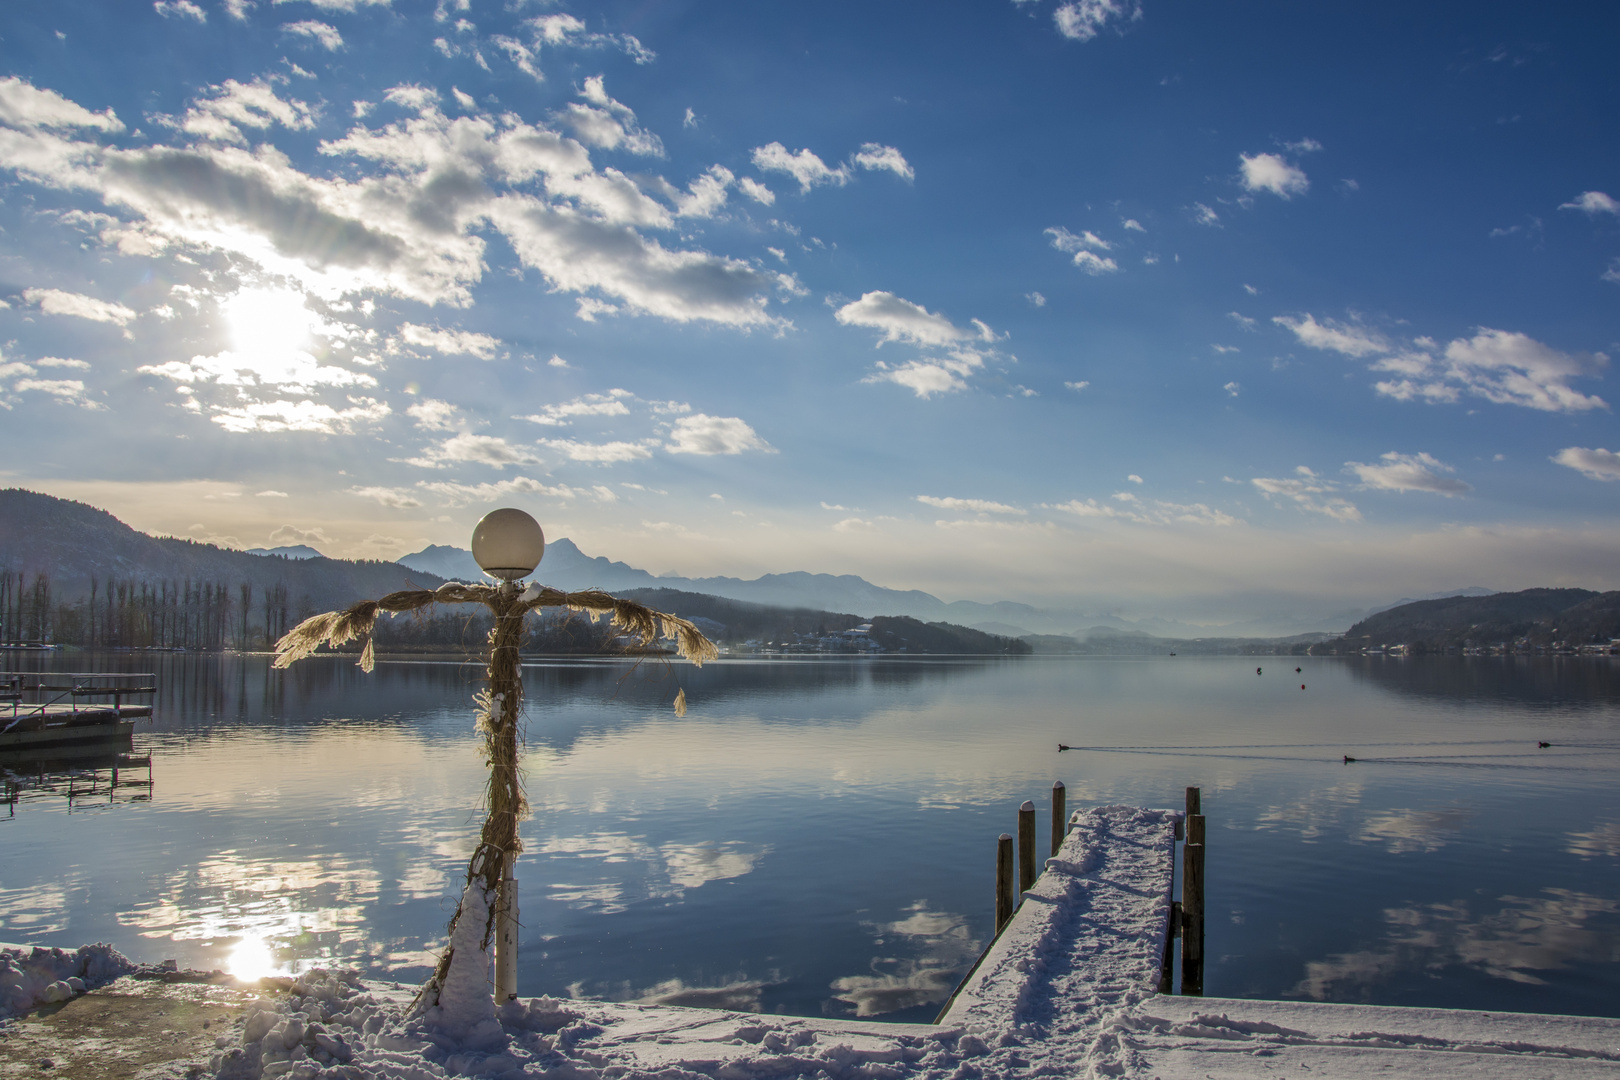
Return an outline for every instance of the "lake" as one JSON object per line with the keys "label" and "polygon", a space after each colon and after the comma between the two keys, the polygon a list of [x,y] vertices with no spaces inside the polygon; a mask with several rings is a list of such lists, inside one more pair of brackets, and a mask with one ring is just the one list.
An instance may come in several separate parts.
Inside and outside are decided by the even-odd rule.
{"label": "lake", "polygon": [[[927,1022],[992,933],[995,841],[1026,797],[1037,801],[1044,838],[1052,781],[1067,783],[1069,804],[1181,805],[1185,786],[1200,785],[1208,821],[1207,994],[1620,1016],[1620,670],[1611,658],[1157,658],[870,658],[725,661],[705,666],[538,659],[525,663],[527,787],[533,814],[522,826],[520,991]],[[483,775],[470,704],[482,671],[469,661],[382,660],[369,676],[344,658],[320,656],[275,673],[264,656],[11,654],[2,666],[158,672],[157,718],[137,726],[136,750],[152,754],[150,799],[137,787],[66,798],[68,777],[21,773],[16,804],[0,807],[0,940],[68,945],[108,940],[138,960],[293,971],[339,963],[407,982],[422,979],[451,912],[479,823]],[[676,719],[669,702],[684,686],[691,712]]]}

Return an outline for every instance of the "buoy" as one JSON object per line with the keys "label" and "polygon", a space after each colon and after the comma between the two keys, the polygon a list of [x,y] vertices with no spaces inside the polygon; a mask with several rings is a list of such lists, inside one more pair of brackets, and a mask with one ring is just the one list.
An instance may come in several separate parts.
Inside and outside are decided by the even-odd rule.
{"label": "buoy", "polygon": [[1301,689],[1305,691],[1306,688],[1305,684],[1301,684]]}

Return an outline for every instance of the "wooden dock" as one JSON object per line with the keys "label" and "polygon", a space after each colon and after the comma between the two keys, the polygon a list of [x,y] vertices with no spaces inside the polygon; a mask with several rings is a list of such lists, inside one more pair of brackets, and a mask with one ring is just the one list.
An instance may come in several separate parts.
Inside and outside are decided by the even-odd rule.
{"label": "wooden dock", "polygon": [[99,751],[130,748],[135,721],[152,717],[151,704],[126,703],[127,699],[151,696],[156,691],[155,676],[150,673],[32,673],[0,672],[0,759],[10,760],[16,755],[34,755],[46,750],[58,752],[67,747],[92,747]]}

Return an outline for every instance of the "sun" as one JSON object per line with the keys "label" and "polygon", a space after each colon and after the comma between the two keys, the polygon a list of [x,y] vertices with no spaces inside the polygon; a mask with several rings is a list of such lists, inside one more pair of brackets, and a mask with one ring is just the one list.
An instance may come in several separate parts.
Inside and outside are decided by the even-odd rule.
{"label": "sun", "polygon": [[278,973],[285,967],[277,961],[266,938],[251,933],[243,936],[231,950],[227,967],[229,974],[241,981],[252,981]]}

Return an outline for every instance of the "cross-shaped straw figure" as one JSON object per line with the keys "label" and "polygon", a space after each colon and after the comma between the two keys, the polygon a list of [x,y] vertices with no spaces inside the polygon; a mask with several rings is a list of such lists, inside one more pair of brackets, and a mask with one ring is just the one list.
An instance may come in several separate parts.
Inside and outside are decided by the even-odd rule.
{"label": "cross-shaped straw figure", "polygon": [[[486,818],[478,845],[470,859],[463,896],[449,925],[449,942],[416,999],[413,1010],[438,1026],[476,1040],[479,1030],[499,1032],[494,1007],[516,997],[517,917],[513,865],[521,848],[517,824],[527,810],[518,761],[518,725],[523,693],[519,653],[527,612],[542,607],[562,608],[612,620],[612,624],[643,647],[669,638],[680,656],[698,665],[718,656],[718,649],[691,622],[594,589],[569,593],[532,583],[520,589],[519,583],[537,567],[544,553],[544,534],[535,519],[522,510],[506,508],[486,514],[473,531],[472,553],[486,574],[501,581],[499,585],[447,583],[436,590],[406,590],[304,620],[276,643],[274,667],[285,668],[325,644],[336,646],[363,640],[359,666],[369,673],[374,667],[372,633],[378,614],[414,612],[435,603],[483,603],[495,618],[488,638],[487,685],[475,698],[489,771]],[[489,947],[496,943],[494,995],[490,994]],[[676,715],[685,715],[684,688],[674,701]]]}

